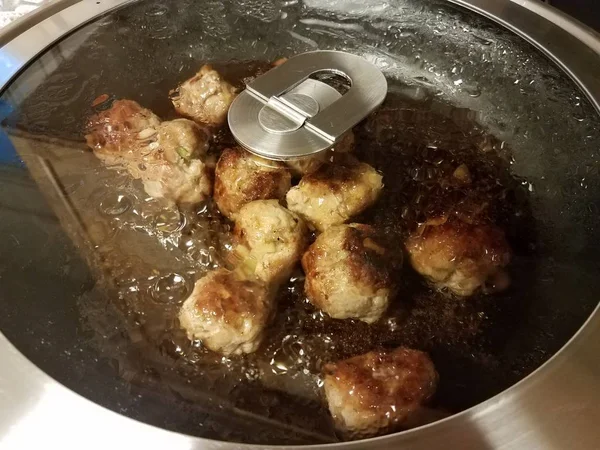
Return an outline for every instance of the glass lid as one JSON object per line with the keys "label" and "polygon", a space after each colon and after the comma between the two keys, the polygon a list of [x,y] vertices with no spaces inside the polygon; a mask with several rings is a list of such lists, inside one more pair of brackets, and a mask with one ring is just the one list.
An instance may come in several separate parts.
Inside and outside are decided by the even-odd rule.
{"label": "glass lid", "polygon": [[[598,234],[600,119],[574,82],[536,49],[497,25],[444,1],[399,0],[395,2],[219,0],[144,1],[132,2],[79,28],[31,62],[0,95],[0,155],[0,331],[31,361],[66,387],[118,413],[172,431],[219,440],[259,444],[323,444],[405,431],[461,412],[497,395],[540,367],[576,333],[598,304],[600,240]],[[224,121],[229,103],[249,82],[294,55],[315,50],[342,50],[362,57],[379,67],[389,82],[384,104],[320,158],[283,164],[252,158],[237,146]],[[342,93],[348,87],[336,77],[316,77]]]}

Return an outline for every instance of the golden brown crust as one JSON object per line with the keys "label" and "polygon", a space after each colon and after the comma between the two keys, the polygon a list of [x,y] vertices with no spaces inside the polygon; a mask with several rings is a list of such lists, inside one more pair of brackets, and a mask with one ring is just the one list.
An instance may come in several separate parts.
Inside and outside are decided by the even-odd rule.
{"label": "golden brown crust", "polygon": [[324,163],[315,171],[307,175],[302,179],[301,184],[312,184],[316,186],[324,186],[333,192],[338,193],[348,188],[348,183],[353,182],[357,176],[357,172],[360,168],[360,163],[352,157],[348,156],[342,161],[337,161],[333,163]]}
{"label": "golden brown crust", "polygon": [[[420,404],[429,400],[435,392],[438,380],[438,376],[433,364],[428,355],[420,351],[401,347],[391,352],[380,350],[371,352],[342,361],[325,365],[324,370],[325,377],[332,377],[347,386],[353,386],[361,393],[355,397],[357,402],[362,406],[368,408],[384,408],[388,405]],[[388,378],[385,373],[390,373],[394,376]],[[397,380],[396,375],[401,375]]]}
{"label": "golden brown crust", "polygon": [[304,254],[301,259],[301,264],[306,277],[304,286],[306,294],[310,300],[317,308],[322,309],[326,306],[325,302],[326,296],[321,294],[321,287],[315,282],[319,276],[319,272],[317,264],[323,254],[322,250],[313,244],[309,248]]}
{"label": "golden brown crust", "polygon": [[203,294],[196,299],[195,308],[205,315],[222,318],[225,323],[235,327],[241,327],[244,319],[250,317],[263,317],[268,311],[258,299],[265,297],[266,289],[264,285],[237,276],[232,272],[223,269],[215,272],[203,285]]}
{"label": "golden brown crust", "polygon": [[253,156],[244,150],[238,147],[224,150],[216,166],[215,175],[214,197],[222,213],[232,220],[237,213],[245,204],[258,200],[274,199],[282,200],[291,186],[291,175],[283,164],[272,161],[263,160]]}
{"label": "golden brown crust", "polygon": [[392,273],[396,265],[391,253],[371,226],[359,224],[333,226],[320,235],[302,257],[302,266],[305,273],[305,291],[312,304],[335,318],[355,318],[371,323],[377,320],[385,310],[395,290]]}
{"label": "golden brown crust", "polygon": [[130,157],[135,157],[134,151],[144,144],[146,135],[150,138],[156,134],[156,129],[160,124],[160,119],[151,111],[143,107],[133,100],[116,100],[110,108],[91,117],[86,126],[86,141],[89,147],[93,148],[95,155],[111,164]]}
{"label": "golden brown crust", "polygon": [[211,172],[204,161],[209,139],[207,131],[188,119],[178,119],[161,123],[158,117],[132,100],[119,100],[114,102],[111,108],[92,117],[88,124],[87,142],[98,158],[108,165],[121,165],[134,178],[142,180],[145,190],[150,196],[181,205],[193,205],[205,200],[210,195],[212,188]]}
{"label": "golden brown crust", "polygon": [[324,231],[330,226],[344,223],[364,211],[375,203],[383,188],[382,177],[374,168],[365,163],[361,163],[351,156],[344,154],[332,162],[325,163],[315,171],[303,177],[299,184],[291,189],[286,196],[288,208],[303,217],[313,227],[320,231]]}
{"label": "golden brown crust", "polygon": [[390,271],[391,266],[391,262],[390,252],[380,243],[375,229],[369,225],[355,224],[346,230],[343,249],[348,252],[349,257],[348,262],[351,272],[354,278],[362,280],[377,289],[388,288],[392,283]]}
{"label": "golden brown crust", "polygon": [[437,254],[443,254],[448,261],[469,259],[483,262],[487,266],[506,266],[510,260],[510,248],[501,229],[491,224],[484,224],[472,225],[459,220],[451,220],[439,225],[425,225],[420,234],[414,235],[409,238],[406,245],[410,253],[434,248]]}
{"label": "golden brown crust", "polygon": [[438,381],[438,375],[432,362],[427,354],[416,350],[401,347],[391,351],[374,351],[342,361],[324,366],[324,388],[329,407],[339,430],[355,437],[363,437],[393,430],[401,426],[434,395]]}
{"label": "golden brown crust", "polygon": [[281,184],[287,179],[287,172],[283,171],[273,171],[267,172],[261,171],[255,174],[253,178],[253,182],[248,184],[243,190],[244,202],[247,203],[251,201],[262,199],[282,199],[285,193],[282,194]]}
{"label": "golden brown crust", "polygon": [[246,279],[242,272],[219,269],[208,274],[196,282],[194,289],[179,311],[179,322],[190,340],[201,340],[203,345],[210,350],[226,355],[251,353],[257,350],[261,343],[273,310],[273,292],[267,285]]}
{"label": "golden brown crust", "polygon": [[[393,284],[391,275],[392,261],[391,254],[380,242],[375,229],[369,225],[359,224],[353,224],[344,227],[340,250],[345,251],[345,263],[352,279],[370,286],[375,290],[391,288]],[[319,263],[326,260],[331,252],[329,235],[326,231],[312,244],[302,257],[302,267],[307,277],[306,292],[316,306],[322,309],[326,307],[327,295],[323,293],[321,284],[311,282],[320,279],[320,271],[322,267]]]}
{"label": "golden brown crust", "polygon": [[[493,276],[510,262],[511,250],[503,232],[499,227],[488,223],[470,224],[456,218],[447,218],[443,217],[429,220],[406,241],[406,248],[411,258],[411,262],[415,270],[437,283],[448,288],[459,295],[470,295],[480,285],[484,283],[489,277]],[[456,273],[460,280],[456,281]],[[471,281],[465,284],[464,280]]]}

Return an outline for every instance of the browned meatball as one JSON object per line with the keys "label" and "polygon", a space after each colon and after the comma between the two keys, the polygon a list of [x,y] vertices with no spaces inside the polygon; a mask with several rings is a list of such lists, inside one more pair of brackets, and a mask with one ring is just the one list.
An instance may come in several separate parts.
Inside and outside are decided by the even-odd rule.
{"label": "browned meatball", "polygon": [[209,139],[207,131],[192,121],[185,119],[177,119],[175,120],[162,122],[158,128],[157,139],[158,145],[164,154],[165,158],[168,162],[178,164],[188,162],[193,159],[205,156],[208,149],[208,143]]}
{"label": "browned meatball", "polygon": [[214,126],[222,125],[225,122],[229,108],[236,95],[236,89],[222,78],[220,74],[209,65],[203,65],[197,74],[183,83],[176,89],[171,94],[172,101],[178,113],[199,123]]}
{"label": "browned meatball", "polygon": [[425,224],[407,240],[406,246],[413,268],[441,288],[446,288],[460,296],[471,296],[478,288],[487,287],[497,290],[507,287],[509,283],[508,277],[503,269],[510,261],[511,251],[502,230],[491,224],[470,224],[455,218],[449,219],[444,218],[439,220],[430,221]]}
{"label": "browned meatball", "polygon": [[185,118],[162,123],[152,112],[129,100],[120,100],[113,103],[111,108],[95,116],[90,120],[89,133],[86,137],[96,156],[108,165],[121,164],[135,179],[141,179],[146,191],[150,196],[181,205],[192,205],[202,202],[211,194],[212,188],[211,172],[205,163],[209,137],[206,131],[195,123]]}
{"label": "browned meatball", "polygon": [[234,231],[237,242],[234,252],[235,256],[241,260],[245,270],[250,271],[253,276],[266,283],[280,284],[288,278],[300,259],[308,243],[308,230],[302,219],[295,214],[280,205],[277,200],[259,200],[247,204],[241,208],[237,217]]}
{"label": "browned meatball", "polygon": [[355,158],[348,157],[343,161],[323,164],[318,170],[302,178],[299,184],[290,190],[286,196],[288,208],[301,216],[315,228],[320,231],[324,231],[330,226],[344,223],[374,204],[383,188],[382,177],[374,168],[367,164],[358,162]]}
{"label": "browned meatball", "polygon": [[379,242],[374,229],[367,225],[352,224],[334,226],[322,233],[303,256],[302,263],[305,274],[305,291],[311,303],[334,318],[339,319],[356,318],[368,323],[377,321],[387,308],[394,290],[391,274],[393,263],[390,252]]}
{"label": "browned meatball", "polygon": [[294,159],[286,162],[293,175],[297,177],[301,177],[314,172],[327,162],[332,161],[340,154],[350,153],[354,149],[355,139],[354,134],[351,129],[336,145],[330,149],[313,156]]}
{"label": "browned meatball", "polygon": [[145,190],[150,196],[180,205],[195,205],[207,199],[212,191],[212,179],[211,172],[206,163],[206,152],[208,144],[208,135],[195,123],[186,119],[179,119],[168,122],[164,122],[160,125],[154,142],[149,145],[139,164],[130,164],[129,172],[142,180]]}
{"label": "browned meatball", "polygon": [[393,351],[376,351],[324,366],[324,390],[329,409],[339,430],[353,437],[367,437],[393,430],[401,426],[426,402],[434,395],[437,386],[438,376],[432,362],[426,353],[401,347]]}
{"label": "browned meatball", "polygon": [[266,285],[245,279],[237,272],[220,269],[208,274],[196,282],[193,292],[184,303],[179,314],[180,325],[185,329],[190,340],[198,339],[210,350],[226,355],[235,355],[251,353],[257,350],[264,336],[264,331],[269,321],[273,308],[271,293]]}
{"label": "browned meatball", "polygon": [[160,124],[160,119],[150,110],[142,107],[137,102],[130,100],[116,100],[109,109],[101,112],[88,120],[86,140],[96,156],[108,165],[127,163],[126,161],[139,159],[139,149],[145,147],[156,134],[157,128]]}
{"label": "browned meatball", "polygon": [[215,176],[214,197],[221,212],[227,217],[234,220],[239,210],[246,204],[256,200],[276,199],[283,200],[291,185],[291,176],[287,168],[281,163],[260,158],[238,147],[230,149],[225,149],[220,157],[216,167]]}

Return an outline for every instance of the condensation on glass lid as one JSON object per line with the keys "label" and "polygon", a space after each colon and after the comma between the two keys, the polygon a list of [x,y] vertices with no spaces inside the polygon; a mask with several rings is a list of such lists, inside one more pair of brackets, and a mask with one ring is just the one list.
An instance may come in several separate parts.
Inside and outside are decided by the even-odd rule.
{"label": "condensation on glass lid", "polygon": [[[377,347],[411,346],[429,350],[442,380],[431,410],[443,415],[470,407],[517,381],[552,355],[578,328],[596,302],[583,289],[586,268],[581,267],[578,283],[562,267],[582,265],[561,259],[566,241],[593,230],[593,179],[598,156],[588,148],[598,148],[598,123],[593,111],[566,77],[515,37],[441,2],[401,1],[399,5],[379,4],[375,8],[340,2],[210,2],[202,10],[185,1],[168,5],[150,1],[132,5],[80,30],[60,44],[60,66],[50,53],[33,65],[5,96],[17,107],[4,124],[20,154],[33,169],[38,155],[49,163],[83,225],[86,240],[76,241],[94,269],[95,287],[80,299],[80,307],[95,347],[133,390],[146,388],[160,392],[151,409],[133,405],[126,414],[181,432],[228,440],[260,443],[320,443],[338,439],[321,397],[323,364],[370,352]],[[523,233],[509,236],[514,247],[513,284],[521,291],[502,294],[498,301],[457,302],[429,290],[407,269],[400,283],[401,298],[376,325],[332,320],[305,299],[303,273],[296,272],[279,296],[277,317],[260,352],[245,359],[222,357],[208,352],[199,340],[189,341],[175,320],[179,309],[200,276],[225,264],[234,245],[229,238],[232,228],[209,200],[191,211],[166,206],[152,199],[124,173],[103,168],[80,144],[85,119],[91,114],[109,108],[115,99],[134,99],[166,121],[176,118],[167,93],[208,62],[239,88],[259,65],[316,48],[334,48],[358,53],[378,65],[389,76],[391,101],[356,130],[356,156],[383,172],[385,194],[376,208],[357,220],[371,221],[399,242],[434,209],[444,207],[444,191],[433,181],[446,176],[456,184],[475,180],[479,191],[517,207],[493,211],[509,229],[517,223],[533,225]],[[51,374],[69,387],[92,397],[66,373],[72,361],[55,357],[64,367]],[[581,311],[561,302],[558,286],[565,286],[583,302]],[[61,346],[55,342],[30,358],[41,365]],[[210,151],[217,153],[234,142],[222,131]],[[5,320],[0,326],[11,339],[18,339],[19,331]],[[564,231],[589,220],[589,230],[564,236]],[[114,409],[118,402],[108,395],[94,400]],[[462,202],[466,219],[477,212],[474,203]],[[28,81],[56,67],[40,85]],[[52,326],[37,331],[45,334],[43,342],[52,342]],[[451,202],[468,192],[456,187]],[[91,110],[92,102],[106,92],[107,96]],[[549,257],[540,260],[530,257],[538,251]],[[26,313],[15,310],[5,318]],[[61,321],[63,329],[75,326]]]}

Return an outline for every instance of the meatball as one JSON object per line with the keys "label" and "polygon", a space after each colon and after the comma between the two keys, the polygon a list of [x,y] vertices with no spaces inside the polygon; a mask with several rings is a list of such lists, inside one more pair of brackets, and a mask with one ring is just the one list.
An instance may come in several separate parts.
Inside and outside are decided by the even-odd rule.
{"label": "meatball", "polygon": [[212,189],[212,181],[211,172],[206,163],[206,152],[208,148],[208,134],[194,122],[186,119],[179,119],[168,122],[164,122],[159,126],[155,141],[148,146],[148,153],[142,157],[142,164],[132,165],[130,171],[131,175],[139,174],[147,193],[154,198],[160,198],[181,205],[192,205],[202,202],[210,196]]}
{"label": "meatball", "polygon": [[289,167],[293,175],[297,177],[301,177],[314,172],[326,162],[335,162],[337,155],[351,152],[354,148],[355,140],[354,133],[349,130],[338,143],[328,150],[315,155],[286,161],[287,166]]}
{"label": "meatball", "polygon": [[263,284],[245,279],[239,273],[223,269],[219,269],[210,273],[196,282],[193,292],[183,304],[179,314],[179,322],[190,340],[199,339],[206,348],[227,356],[251,353],[257,350],[262,340],[272,312],[272,299],[268,288]]}
{"label": "meatball", "polygon": [[295,214],[280,205],[277,200],[260,200],[249,203],[242,207],[237,216],[234,232],[238,243],[234,253],[236,257],[241,259],[243,267],[251,271],[253,276],[266,283],[279,284],[291,275],[292,270],[301,257],[307,245],[307,238],[308,230],[302,219]]}
{"label": "meatball", "polygon": [[204,200],[211,194],[212,186],[210,171],[207,167],[205,161],[209,138],[206,131],[190,120],[180,119],[162,123],[151,111],[130,100],[120,100],[115,102],[110,109],[99,114],[90,120],[87,138],[88,145],[94,150],[95,155],[108,165],[121,164],[133,178],[141,179],[148,195],[181,205],[194,205]]}
{"label": "meatball", "polygon": [[171,98],[175,108],[178,113],[199,123],[214,126],[219,126],[225,122],[229,108],[236,95],[236,89],[222,78],[218,72],[213,69],[210,65],[203,65],[197,74],[183,83],[171,93]]}
{"label": "meatball", "polygon": [[148,140],[155,136],[157,128],[160,124],[160,119],[151,111],[141,106],[136,102],[131,100],[116,100],[109,109],[101,112],[90,119],[87,126],[86,142],[98,158],[108,165],[121,164],[134,160],[139,159],[139,149],[144,147],[148,144]]}
{"label": "meatball", "polygon": [[281,163],[260,158],[238,147],[230,149],[225,149],[220,157],[216,167],[215,175],[214,198],[221,212],[227,217],[234,220],[239,210],[246,204],[256,200],[273,199],[283,200],[291,185],[291,175],[285,166]]}
{"label": "meatball", "polygon": [[188,162],[193,159],[197,159],[205,156],[208,149],[209,136],[207,131],[192,121],[185,119],[178,119],[164,122],[158,127],[157,141],[161,150],[164,152],[165,158],[168,162],[179,164]]}
{"label": "meatball", "polygon": [[481,287],[501,290],[509,285],[508,277],[503,268],[510,262],[511,252],[503,231],[493,224],[470,224],[455,218],[450,219],[444,218],[439,220],[432,220],[426,223],[406,241],[406,247],[413,268],[440,288],[446,288],[460,296],[470,296]]}
{"label": "meatball", "polygon": [[345,223],[354,216],[362,212],[375,203],[383,187],[381,175],[372,167],[365,163],[361,163],[349,156],[345,161],[339,161],[324,164],[316,171],[302,178],[299,184],[290,190],[286,196],[288,208],[297,213],[308,221],[310,225],[320,231],[325,231],[329,226]]}
{"label": "meatball", "polygon": [[379,319],[387,308],[394,291],[394,285],[391,275],[397,263],[386,248],[380,243],[374,229],[367,225],[351,224],[333,226],[319,236],[302,257],[302,264],[305,274],[305,291],[312,304],[336,319],[355,318],[371,324]]}
{"label": "meatball", "polygon": [[300,178],[311,173],[315,171],[325,163],[327,162],[330,155],[329,151],[325,151],[313,156],[309,156],[295,159],[289,160],[285,162],[294,177]]}
{"label": "meatball", "polygon": [[432,397],[436,389],[438,376],[432,362],[427,354],[416,350],[401,347],[392,351],[374,351],[332,364],[327,364],[324,368],[324,390],[329,409],[338,429],[343,433],[355,437],[366,437],[393,430],[405,425],[410,416],[418,411],[422,405]]}

